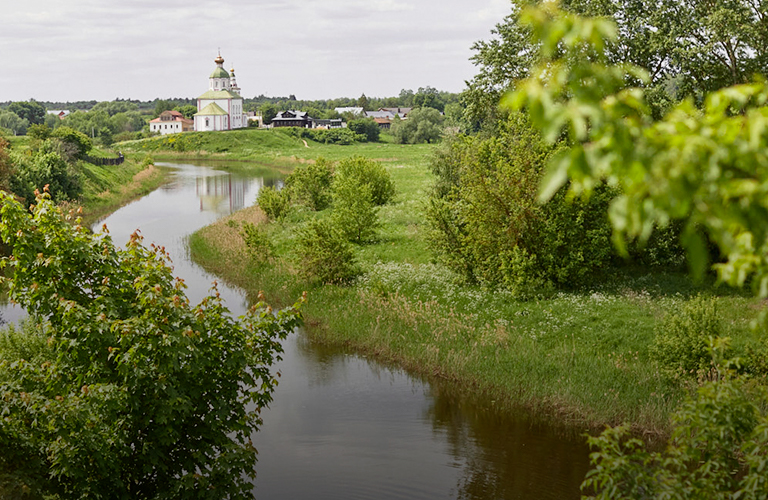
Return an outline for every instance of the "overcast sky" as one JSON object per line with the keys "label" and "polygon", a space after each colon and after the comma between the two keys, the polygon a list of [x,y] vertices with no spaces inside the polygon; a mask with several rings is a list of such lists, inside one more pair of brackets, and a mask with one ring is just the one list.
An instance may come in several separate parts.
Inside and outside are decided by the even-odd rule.
{"label": "overcast sky", "polygon": [[473,41],[491,38],[490,30],[510,12],[510,0],[36,0],[4,0],[0,22],[0,56],[4,62],[0,75],[0,102],[34,99],[42,101],[110,100],[117,98],[148,99],[197,96],[205,92],[219,47],[228,71],[233,65],[244,97],[296,95],[297,99],[323,99],[339,97],[384,97],[398,95],[401,90],[428,86],[457,93],[476,72],[469,59]]}

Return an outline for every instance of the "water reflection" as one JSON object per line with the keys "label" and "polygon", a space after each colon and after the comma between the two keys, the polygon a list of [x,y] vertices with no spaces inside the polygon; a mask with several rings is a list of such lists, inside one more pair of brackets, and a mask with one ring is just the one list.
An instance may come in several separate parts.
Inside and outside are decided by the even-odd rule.
{"label": "water reflection", "polygon": [[588,449],[584,438],[571,430],[536,422],[524,413],[511,415],[496,411],[490,401],[478,401],[465,395],[458,395],[455,389],[443,383],[435,382],[431,386],[430,395],[433,402],[428,414],[435,431],[446,437],[450,447],[450,452],[462,465],[462,471],[457,483],[457,498],[470,500],[489,499],[555,499],[580,498],[579,486],[588,469]]}
{"label": "water reflection", "polygon": [[253,438],[260,452],[259,475],[255,490],[258,498],[316,498],[417,499],[450,498],[473,499],[579,498],[579,485],[587,469],[587,450],[582,437],[558,428],[534,423],[524,415],[506,415],[495,410],[490,402],[458,392],[449,385],[428,382],[408,376],[405,372],[310,342],[303,335],[289,340],[286,346],[286,359],[278,365],[283,375],[273,405],[264,415],[264,427]]}

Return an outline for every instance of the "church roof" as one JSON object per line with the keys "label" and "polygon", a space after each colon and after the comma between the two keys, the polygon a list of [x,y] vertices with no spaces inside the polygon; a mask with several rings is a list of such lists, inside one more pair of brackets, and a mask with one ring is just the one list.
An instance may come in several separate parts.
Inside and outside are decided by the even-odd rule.
{"label": "church roof", "polygon": [[202,110],[195,114],[195,116],[225,116],[229,114],[215,103],[210,103],[204,108]]}
{"label": "church roof", "polygon": [[209,90],[202,95],[197,98],[200,99],[208,99],[212,100],[217,99],[231,99],[236,98],[241,99],[241,96],[235,92],[227,90]]}
{"label": "church roof", "polygon": [[230,74],[222,67],[217,67],[212,73],[209,78],[230,78]]}

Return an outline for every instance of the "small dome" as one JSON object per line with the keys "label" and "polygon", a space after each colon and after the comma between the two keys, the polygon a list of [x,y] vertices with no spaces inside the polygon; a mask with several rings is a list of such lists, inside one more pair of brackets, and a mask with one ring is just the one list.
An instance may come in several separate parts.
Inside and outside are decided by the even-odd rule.
{"label": "small dome", "polygon": [[210,78],[229,78],[230,76],[228,72],[225,69],[221,67],[217,67],[210,76]]}

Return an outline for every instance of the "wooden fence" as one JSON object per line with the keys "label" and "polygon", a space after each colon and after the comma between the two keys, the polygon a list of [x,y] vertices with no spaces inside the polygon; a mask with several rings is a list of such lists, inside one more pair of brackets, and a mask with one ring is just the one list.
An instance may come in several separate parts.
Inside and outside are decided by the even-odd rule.
{"label": "wooden fence", "polygon": [[116,158],[107,158],[93,157],[85,155],[83,159],[88,162],[93,164],[102,166],[107,165],[121,165],[124,161],[124,157],[122,153],[119,153],[119,156]]}

